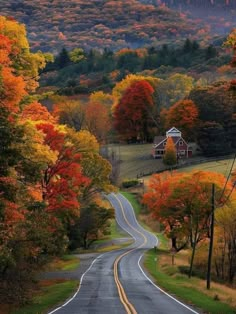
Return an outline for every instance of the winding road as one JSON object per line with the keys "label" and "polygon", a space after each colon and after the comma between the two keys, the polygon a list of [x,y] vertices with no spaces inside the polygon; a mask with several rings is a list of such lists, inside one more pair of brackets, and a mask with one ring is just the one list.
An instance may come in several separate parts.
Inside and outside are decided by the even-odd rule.
{"label": "winding road", "polygon": [[126,248],[102,254],[95,259],[81,278],[79,288],[73,297],[61,306],[47,314],[55,313],[60,314],[92,314],[96,313],[103,314],[124,314],[122,313],[134,314],[139,313],[152,314],[175,314],[200,313],[172,297],[154,284],[151,280],[145,273],[141,265],[142,256],[146,250],[152,248],[158,244],[158,239],[152,234],[141,227],[137,221],[132,207],[128,200],[120,194],[111,193],[107,198],[115,209],[116,219],[121,228],[125,230],[134,239],[134,243]]}

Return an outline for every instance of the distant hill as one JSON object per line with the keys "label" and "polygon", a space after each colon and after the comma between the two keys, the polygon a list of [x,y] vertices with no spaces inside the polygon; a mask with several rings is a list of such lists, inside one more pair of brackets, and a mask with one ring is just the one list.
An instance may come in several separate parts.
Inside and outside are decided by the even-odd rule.
{"label": "distant hill", "polygon": [[[87,50],[94,48],[108,48],[114,50],[128,47],[133,48],[137,48],[143,46],[156,46],[173,41],[179,43],[187,38],[210,40],[212,35],[210,26],[193,19],[178,11],[171,10],[167,6],[163,6],[164,1],[168,6],[168,1],[151,0],[146,3],[136,0],[73,0],[69,1],[53,0],[10,0],[6,1],[0,1],[0,14],[13,17],[26,25],[31,46],[33,50],[37,50],[57,52],[63,47],[70,49],[77,47],[81,47]],[[179,10],[175,5],[175,1],[170,0],[173,8]],[[219,35],[214,30],[213,35]],[[234,23],[229,22],[229,27]]]}
{"label": "distant hill", "polygon": [[186,13],[194,19],[198,19],[199,23],[206,23],[211,29],[211,34],[222,34],[224,35],[230,32],[231,28],[236,27],[236,0],[140,0],[141,3],[148,4],[152,4],[156,6],[164,5],[172,9],[182,13]]}

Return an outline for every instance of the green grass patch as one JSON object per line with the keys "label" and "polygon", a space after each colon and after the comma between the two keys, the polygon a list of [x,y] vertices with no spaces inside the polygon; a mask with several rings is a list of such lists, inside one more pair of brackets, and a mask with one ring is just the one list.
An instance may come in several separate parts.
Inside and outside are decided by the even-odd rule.
{"label": "green grass patch", "polygon": [[157,253],[152,249],[146,253],[145,258],[144,264],[147,269],[150,273],[156,280],[157,284],[165,290],[181,299],[187,303],[193,304],[197,307],[202,309],[208,313],[215,314],[235,314],[235,309],[226,304],[216,300],[215,301],[213,296],[207,295],[206,288],[204,294],[204,289],[198,290],[193,287],[197,287],[200,281],[194,277],[190,279],[183,275],[179,274],[175,276],[176,271],[173,266],[166,265],[165,269],[169,274],[165,273],[163,269],[160,268],[158,261],[159,257]]}
{"label": "green grass patch", "polygon": [[68,298],[73,294],[76,289],[78,285],[78,281],[65,281],[44,286],[44,284],[41,288],[40,295],[35,296],[32,301],[32,304],[26,306],[20,309],[13,311],[12,314],[40,314],[47,313],[48,310],[53,308],[54,307],[64,300]]}
{"label": "green grass patch", "polygon": [[160,159],[155,159],[151,157],[152,143],[146,144],[121,144],[123,145],[112,144],[108,146],[109,154],[114,152],[116,157],[122,161],[120,165],[120,179],[119,177],[120,184],[124,180],[130,180],[135,179],[143,173],[145,174],[147,173],[154,172],[158,170],[163,169],[164,165]]}
{"label": "green grass patch", "polygon": [[[223,160],[215,161],[201,163],[196,165],[188,166],[177,170],[180,172],[188,172],[200,170],[203,171],[208,171],[220,173],[226,176],[227,176],[233,161],[233,159],[227,159]],[[236,165],[235,164],[233,168],[234,170],[236,169]]]}
{"label": "green grass patch", "polygon": [[123,242],[122,242],[119,244],[114,244],[105,246],[97,249],[96,252],[98,252],[102,253],[111,251],[120,249],[128,246],[132,244],[133,242],[132,238],[131,240]]}
{"label": "green grass patch", "polygon": [[134,209],[135,214],[137,217],[137,219],[140,214],[142,209],[142,207],[140,203],[137,199],[135,195],[131,193],[127,192],[125,192],[121,191],[120,193],[126,198],[127,198],[133,207]]}
{"label": "green grass patch", "polygon": [[47,270],[59,271],[63,270],[64,271],[69,271],[74,270],[79,267],[79,258],[73,255],[68,254],[56,259],[55,259],[48,265]]}
{"label": "green grass patch", "polygon": [[124,230],[120,228],[115,219],[112,219],[111,222],[110,229],[110,233],[108,237],[106,238],[112,239],[117,238],[121,238],[125,236],[127,236],[126,232],[122,231]]}
{"label": "green grass patch", "polygon": [[168,250],[169,248],[169,239],[162,233],[158,233],[155,235],[157,235],[159,242],[158,249],[161,250]]}

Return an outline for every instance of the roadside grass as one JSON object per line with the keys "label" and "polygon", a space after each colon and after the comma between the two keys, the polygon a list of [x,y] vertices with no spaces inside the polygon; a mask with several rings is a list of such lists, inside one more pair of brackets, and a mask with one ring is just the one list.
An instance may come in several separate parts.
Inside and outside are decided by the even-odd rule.
{"label": "roadside grass", "polygon": [[137,199],[135,195],[133,193],[122,191],[119,192],[124,196],[124,197],[128,199],[128,200],[132,205],[134,209],[135,215],[138,216],[141,214],[142,207],[140,203]]}
{"label": "roadside grass", "polygon": [[220,284],[212,282],[211,286],[211,290],[207,290],[205,281],[196,277],[188,278],[187,276],[180,273],[176,264],[182,263],[186,263],[186,257],[182,256],[178,257],[181,261],[176,262],[177,256],[175,258],[175,265],[172,265],[172,258],[165,244],[161,243],[161,248],[156,251],[153,249],[149,251],[145,254],[144,266],[155,280],[157,285],[161,287],[162,289],[184,301],[186,304],[190,304],[202,309],[205,312],[213,314],[236,314],[236,305],[234,301],[234,296],[235,290]]}
{"label": "roadside grass", "polygon": [[40,282],[40,291],[37,296],[33,297],[31,304],[30,304],[14,311],[10,314],[42,314],[47,313],[50,309],[54,307],[62,301],[67,299],[73,294],[77,287],[79,283],[78,281],[70,280],[71,281],[59,280],[44,280]]}
{"label": "roadside grass", "polygon": [[66,254],[68,255],[63,255],[62,257],[56,258],[46,266],[47,270],[60,271],[70,271],[74,270],[79,267],[79,258],[74,255]]}
{"label": "roadside grass", "polygon": [[[132,206],[133,206],[136,217],[141,226],[146,229],[153,233],[161,231],[160,230],[160,226],[159,222],[155,221],[151,218],[151,214],[149,214],[143,211],[142,205],[141,205],[139,200],[138,199],[138,194],[140,195],[140,191],[139,193],[125,192],[127,191],[120,191],[121,194],[128,199]],[[129,190],[132,191],[132,190],[133,189]]]}
{"label": "roadside grass", "polygon": [[103,253],[115,250],[121,249],[126,247],[132,244],[133,243],[133,239],[131,239],[124,242],[119,243],[121,244],[115,244],[107,245],[103,247],[97,249],[96,252]]}
{"label": "roadside grass", "polygon": [[106,239],[113,239],[125,237],[127,236],[126,232],[121,229],[119,225],[117,223],[115,219],[112,219],[111,222],[110,227],[110,231],[109,235],[106,236]]}

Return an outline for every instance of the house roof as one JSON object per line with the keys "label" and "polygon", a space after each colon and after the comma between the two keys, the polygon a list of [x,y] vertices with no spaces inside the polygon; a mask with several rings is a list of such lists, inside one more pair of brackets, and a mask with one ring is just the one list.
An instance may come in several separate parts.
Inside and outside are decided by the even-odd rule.
{"label": "house roof", "polygon": [[154,139],[154,144],[158,144],[165,140],[166,138],[166,136],[155,136]]}
{"label": "house roof", "polygon": [[[154,139],[154,145],[152,145],[156,148],[158,147],[159,149],[163,149],[165,148],[164,143],[167,141],[168,137],[164,136],[156,136]],[[183,141],[188,147],[188,145],[185,140],[181,137],[177,136],[172,136],[174,137],[171,137],[173,141],[174,145],[178,145],[176,144],[180,141]]]}
{"label": "house roof", "polygon": [[181,137],[182,135],[181,130],[180,132],[177,128],[173,127],[166,132],[166,136],[169,137],[171,136],[172,137],[176,136]]}

